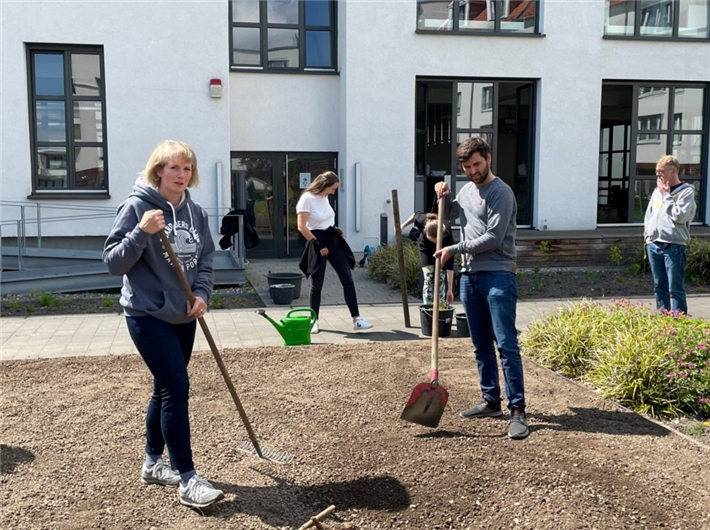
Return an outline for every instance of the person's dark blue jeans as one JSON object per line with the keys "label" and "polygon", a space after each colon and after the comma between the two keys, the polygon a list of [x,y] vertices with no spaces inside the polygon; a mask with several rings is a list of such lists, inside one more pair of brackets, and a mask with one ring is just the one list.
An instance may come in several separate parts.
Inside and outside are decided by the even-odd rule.
{"label": "person's dark blue jeans", "polygon": [[501,393],[497,360],[494,342],[497,344],[505,379],[505,390],[509,408],[518,407],[524,411],[525,404],[523,367],[518,340],[516,325],[517,281],[514,273],[502,271],[463,273],[460,282],[460,296],[465,312],[475,353],[479,374],[479,380],[483,398],[489,403],[501,403]]}
{"label": "person's dark blue jeans", "polygon": [[654,291],[657,309],[662,309],[687,313],[687,306],[685,284],[686,245],[652,242],[647,244],[647,253],[654,283]]}
{"label": "person's dark blue jeans", "polygon": [[[343,288],[345,301],[352,317],[359,316],[359,311],[356,291],[350,267],[345,250],[340,243],[335,240],[329,248],[329,252],[327,256],[320,256],[317,270],[311,276],[310,306],[318,316],[321,303],[321,294],[324,283],[326,268],[326,263],[330,263],[338,276]],[[321,231],[314,231],[314,233]]]}
{"label": "person's dark blue jeans", "polygon": [[187,368],[191,356],[196,330],[196,321],[178,325],[172,325],[149,316],[135,317],[127,317],[127,326],[131,337],[144,361],[154,377],[153,390],[146,416],[146,453],[155,456],[161,455],[167,443],[171,465],[181,473],[193,471],[194,467],[192,458],[188,410],[189,380]]}

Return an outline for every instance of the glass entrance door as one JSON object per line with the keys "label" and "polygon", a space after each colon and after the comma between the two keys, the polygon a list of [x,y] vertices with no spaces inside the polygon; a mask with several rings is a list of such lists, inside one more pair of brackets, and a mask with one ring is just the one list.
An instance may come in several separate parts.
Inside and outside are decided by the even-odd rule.
{"label": "glass entrance door", "polygon": [[[305,240],[298,231],[296,205],[302,193],[319,174],[326,171],[335,171],[337,156],[333,153],[232,153],[232,209],[245,209],[248,215],[253,216],[255,229],[260,239],[260,244],[246,251],[247,258],[259,259],[300,258],[305,246]],[[337,193],[329,197],[335,211],[337,224]],[[244,181],[243,188],[240,187],[240,180]],[[238,192],[244,188],[243,196]]]}

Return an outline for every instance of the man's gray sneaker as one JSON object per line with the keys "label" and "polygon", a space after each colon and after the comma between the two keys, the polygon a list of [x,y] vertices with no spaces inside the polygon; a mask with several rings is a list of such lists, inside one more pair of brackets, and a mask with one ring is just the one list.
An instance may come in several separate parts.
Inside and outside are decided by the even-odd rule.
{"label": "man's gray sneaker", "polygon": [[520,410],[518,407],[514,407],[511,412],[511,418],[509,423],[508,434],[509,438],[514,439],[521,439],[526,437],[529,435],[529,431],[525,412]]}
{"label": "man's gray sneaker", "polygon": [[497,405],[484,401],[469,409],[462,411],[458,414],[463,418],[470,419],[488,417],[501,417],[503,413],[499,402]]}
{"label": "man's gray sneaker", "polygon": [[178,493],[180,503],[195,508],[204,508],[216,502],[224,497],[224,493],[220,490],[215,488],[206,480],[195,474],[188,482],[186,487],[180,485]]}
{"label": "man's gray sneaker", "polygon": [[145,484],[156,484],[166,486],[177,486],[180,482],[180,475],[178,471],[172,469],[169,465],[165,464],[162,460],[158,460],[153,467],[150,468],[144,463],[142,467],[141,478],[141,482]]}

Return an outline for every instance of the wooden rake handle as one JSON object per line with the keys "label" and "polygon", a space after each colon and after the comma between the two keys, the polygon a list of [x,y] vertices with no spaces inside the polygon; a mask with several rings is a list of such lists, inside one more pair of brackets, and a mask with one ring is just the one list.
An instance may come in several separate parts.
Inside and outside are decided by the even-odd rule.
{"label": "wooden rake handle", "polygon": [[[433,303],[432,314],[432,342],[430,379],[432,383],[438,384],[438,347],[439,325],[439,313],[440,273],[442,266],[441,259],[437,258],[435,262]],[[437,229],[436,251],[441,250],[443,239],[443,218],[446,211],[445,207],[446,197],[442,196],[439,200],[438,206]]]}
{"label": "wooden rake handle", "polygon": [[[254,432],[224,363],[215,342],[207,325],[203,317],[199,317],[198,320],[220,370],[251,441],[259,457],[264,458]],[[191,307],[195,302],[195,297],[182,269],[173,249],[164,231],[160,230],[158,233],[162,243],[166,250],[170,258],[172,266],[178,276],[180,282],[188,297]]]}

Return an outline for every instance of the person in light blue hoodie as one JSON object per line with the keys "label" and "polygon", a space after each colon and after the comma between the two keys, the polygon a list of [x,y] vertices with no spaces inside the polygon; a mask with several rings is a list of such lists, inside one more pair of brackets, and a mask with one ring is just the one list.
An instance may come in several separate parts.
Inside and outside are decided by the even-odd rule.
{"label": "person in light blue hoodie", "polygon": [[659,159],[656,166],[657,186],[652,194],[645,214],[644,227],[644,237],[650,266],[654,282],[654,291],[657,309],[687,313],[687,304],[685,288],[685,269],[687,245],[690,239],[689,226],[696,213],[695,188],[690,184],[681,182],[679,178],[680,162],[675,156],[667,155]]}
{"label": "person in light blue hoodie", "polygon": [[[112,275],[123,275],[121,301],[130,335],[154,379],[153,390],[146,416],[146,455],[141,474],[141,482],[148,484],[178,486],[178,498],[181,503],[193,507],[206,507],[222,498],[224,493],[196,474],[192,458],[188,410],[189,380],[187,368],[191,356],[196,330],[196,320],[205,314],[213,285],[213,256],[215,247],[209,230],[207,213],[190,196],[188,189],[200,183],[195,153],[187,143],[176,141],[163,141],[153,152],[127,200],[121,204],[104,248],[103,260]],[[195,303],[191,305],[158,235],[161,230],[165,232],[195,296]],[[162,455],[166,444],[170,458],[170,466],[163,461]]]}

